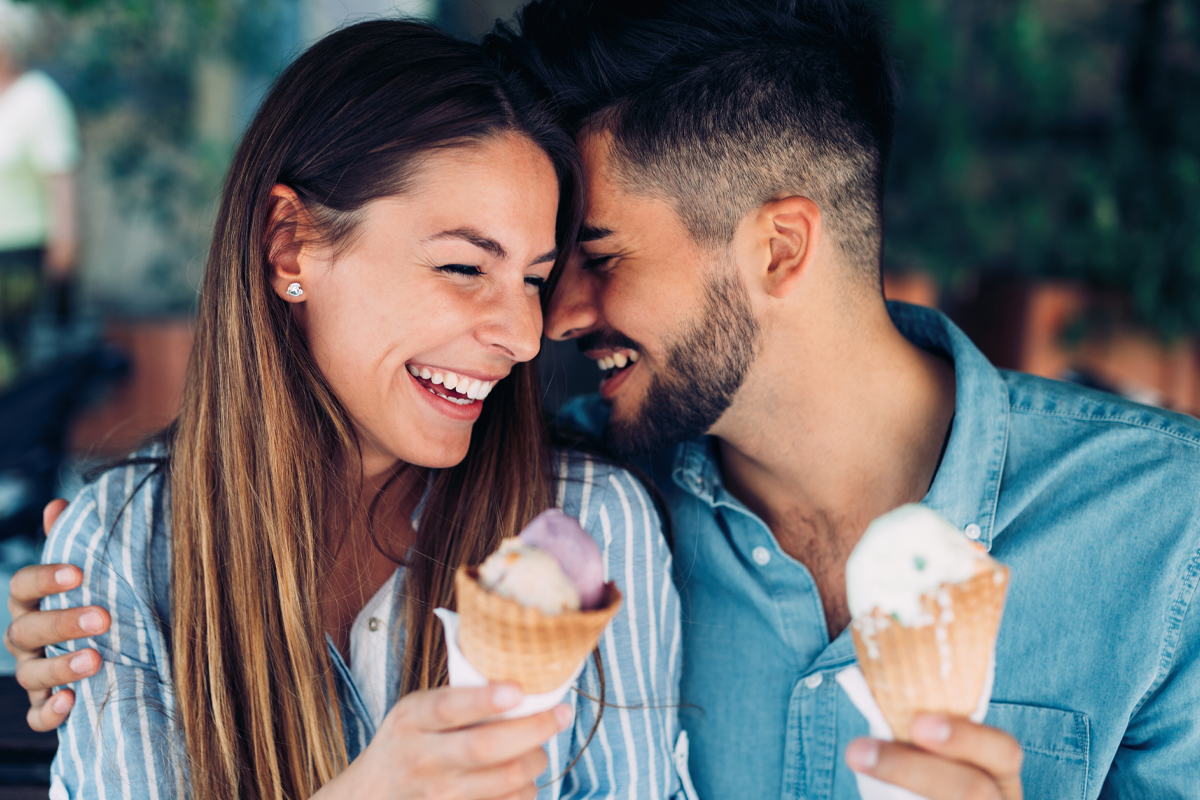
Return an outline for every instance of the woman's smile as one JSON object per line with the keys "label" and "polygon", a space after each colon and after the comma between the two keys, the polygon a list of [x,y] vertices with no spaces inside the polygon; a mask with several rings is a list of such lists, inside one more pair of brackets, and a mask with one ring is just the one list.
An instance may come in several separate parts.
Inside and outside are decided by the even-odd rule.
{"label": "woman's smile", "polygon": [[481,412],[483,401],[503,376],[484,375],[408,363],[407,368],[410,378],[434,409],[457,421],[475,422]]}

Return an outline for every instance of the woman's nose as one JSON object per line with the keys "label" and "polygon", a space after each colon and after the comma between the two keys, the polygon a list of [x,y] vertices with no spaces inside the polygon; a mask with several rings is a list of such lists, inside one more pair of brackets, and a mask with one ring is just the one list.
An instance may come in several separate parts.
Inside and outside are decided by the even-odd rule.
{"label": "woman's nose", "polygon": [[573,258],[565,267],[552,296],[547,310],[546,335],[553,340],[560,341],[579,337],[597,327],[600,317],[597,303],[595,280],[581,269],[578,258]]}
{"label": "woman's nose", "polygon": [[539,351],[542,331],[542,315],[538,298],[530,297],[528,287],[523,281],[516,290],[507,290],[494,297],[485,324],[478,326],[477,334],[485,345],[518,362],[533,360]]}

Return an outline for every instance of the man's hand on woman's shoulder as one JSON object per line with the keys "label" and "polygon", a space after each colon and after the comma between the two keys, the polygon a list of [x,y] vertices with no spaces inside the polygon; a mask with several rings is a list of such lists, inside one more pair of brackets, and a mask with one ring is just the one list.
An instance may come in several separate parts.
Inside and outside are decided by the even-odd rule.
{"label": "man's hand on woman's shoulder", "polygon": [[[95,674],[101,666],[101,659],[96,650],[88,648],[53,658],[45,658],[45,647],[104,633],[108,630],[111,621],[107,610],[97,606],[41,611],[40,604],[43,599],[79,587],[83,577],[79,567],[67,564],[27,566],[14,574],[9,587],[8,607],[13,620],[4,635],[4,645],[17,660],[16,680],[29,693],[30,707],[26,720],[32,729],[39,732],[53,730],[65,721],[74,703],[74,691],[68,688],[52,694],[52,689]],[[64,500],[53,500],[44,510],[44,528],[47,534],[69,503]]]}

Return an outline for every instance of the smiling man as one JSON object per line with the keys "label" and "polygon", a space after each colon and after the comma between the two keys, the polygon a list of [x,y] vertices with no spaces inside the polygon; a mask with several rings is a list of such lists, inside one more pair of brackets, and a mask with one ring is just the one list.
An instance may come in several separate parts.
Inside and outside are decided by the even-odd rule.
{"label": "smiling man", "polygon": [[[934,797],[1020,797],[1056,798],[1193,796],[1200,776],[1200,610],[1193,599],[1200,574],[1200,424],[1063,384],[996,370],[955,326],[937,312],[884,302],[881,289],[882,193],[892,132],[893,73],[877,20],[863,8],[788,0],[635,3],[540,0],[523,9],[514,29],[500,28],[490,44],[541,77],[577,133],[588,177],[583,244],[557,285],[546,329],[554,339],[572,339],[606,371],[598,394],[570,403],[564,415],[645,466],[667,497],[674,524],[675,575],[684,603],[683,720],[692,740],[691,772],[702,798],[856,798],[853,767]],[[1008,606],[997,646],[995,690],[985,726],[928,716],[913,726],[914,748],[863,741],[867,724],[832,677],[854,661],[844,578],[847,557],[872,518],[909,501],[937,509],[1013,571]]]}

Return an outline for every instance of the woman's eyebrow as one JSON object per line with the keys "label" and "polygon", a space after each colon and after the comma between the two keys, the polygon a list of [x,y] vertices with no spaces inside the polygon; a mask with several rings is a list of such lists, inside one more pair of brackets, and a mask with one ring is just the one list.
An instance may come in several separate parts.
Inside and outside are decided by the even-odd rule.
{"label": "woman's eyebrow", "polygon": [[500,243],[475,229],[470,227],[443,231],[427,238],[426,242],[445,239],[458,239],[466,241],[475,246],[502,260],[507,259],[508,255],[506,251]]}

